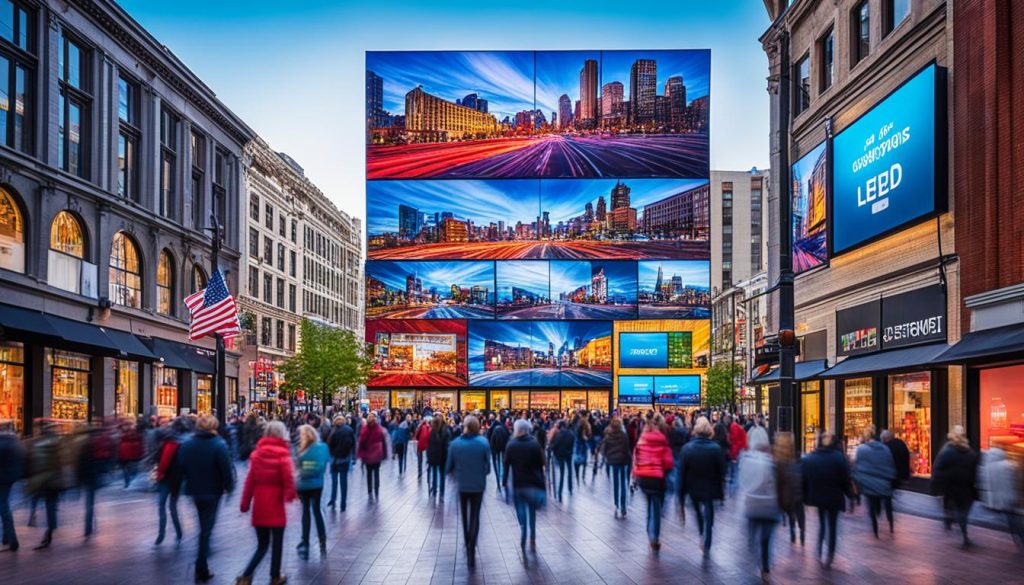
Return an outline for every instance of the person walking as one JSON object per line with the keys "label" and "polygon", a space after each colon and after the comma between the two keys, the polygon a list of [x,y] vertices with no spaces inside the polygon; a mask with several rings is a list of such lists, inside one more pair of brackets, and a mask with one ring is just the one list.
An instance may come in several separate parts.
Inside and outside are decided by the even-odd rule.
{"label": "person walking", "polygon": [[679,506],[685,506],[686,496],[690,496],[697,521],[699,533],[703,537],[702,550],[705,556],[709,555],[712,543],[715,507],[713,502],[724,499],[723,485],[728,468],[727,455],[719,445],[712,440],[714,433],[713,427],[706,417],[701,416],[695,421],[691,438],[683,447],[680,458],[679,485]]}
{"label": "person walking", "polygon": [[124,488],[128,488],[136,476],[139,464],[144,454],[144,448],[142,438],[135,423],[126,420],[121,426],[121,435],[118,447],[118,460],[122,470],[124,483]]}
{"label": "person walking", "polygon": [[370,413],[367,418],[366,422],[360,432],[357,450],[357,456],[364,463],[366,470],[368,498],[379,500],[380,478],[380,467],[385,458],[388,451],[387,447],[387,436],[374,413]]}
{"label": "person walking", "polygon": [[300,558],[307,561],[309,554],[309,539],[311,516],[315,519],[320,546],[321,559],[326,556],[326,530],[321,505],[324,477],[330,458],[329,449],[320,439],[318,432],[310,425],[299,426],[300,440],[296,464],[299,478],[296,487],[302,508],[302,539],[298,548]]}
{"label": "person walking", "polygon": [[525,552],[526,542],[528,535],[532,550],[536,548],[536,510],[546,505],[546,489],[544,472],[545,460],[543,448],[532,435],[532,425],[528,420],[520,419],[515,422],[513,439],[509,440],[503,459],[502,484],[507,493],[508,476],[511,469],[513,488],[513,499],[517,517],[521,530],[520,548]]}
{"label": "person walking", "polygon": [[85,516],[84,536],[89,539],[95,530],[95,501],[97,492],[103,485],[111,463],[111,455],[114,451],[113,441],[103,428],[97,425],[93,425],[71,435],[75,438],[75,450],[77,450],[76,472],[78,484],[82,490],[85,508]]}
{"label": "person walking", "polygon": [[47,527],[41,542],[35,549],[39,550],[48,548],[52,541],[52,536],[57,527],[57,516],[60,493],[64,489],[63,468],[61,459],[62,451],[62,439],[56,432],[56,426],[52,423],[44,423],[40,436],[34,441],[29,457],[29,466],[30,474],[26,483],[26,493],[44,501],[46,513]]}
{"label": "person walking", "polygon": [[281,421],[272,421],[265,426],[264,437],[257,442],[255,450],[251,453],[249,471],[245,480],[239,510],[244,514],[252,510],[252,524],[257,534],[257,549],[240,577],[235,580],[236,585],[250,585],[256,569],[272,545],[270,573],[272,585],[283,585],[288,579],[281,575],[284,530],[287,523],[285,504],[296,499],[296,488],[287,428]]}
{"label": "person walking", "polygon": [[356,443],[354,431],[345,417],[338,415],[333,420],[332,429],[328,439],[328,444],[331,461],[330,473],[332,490],[328,506],[333,510],[338,499],[339,486],[340,488],[340,508],[343,513],[346,509],[348,489],[348,478]]}
{"label": "person walking", "polygon": [[614,514],[616,518],[625,518],[627,514],[628,490],[630,458],[629,439],[620,417],[614,416],[604,432],[600,448],[606,463],[610,469],[613,486],[613,503],[615,510]]}
{"label": "person walking", "polygon": [[985,453],[984,462],[981,467],[982,483],[985,491],[983,500],[986,507],[1005,516],[1010,534],[1019,547],[1024,548],[1024,523],[1022,523],[1019,509],[1021,501],[1020,478],[1020,468],[1015,462],[1008,458],[1005,451],[999,448],[991,448]]}
{"label": "person walking", "polygon": [[429,494],[437,497],[437,501],[444,502],[445,482],[446,482],[445,471],[449,445],[451,441],[451,433],[443,416],[435,415],[431,420],[431,429],[428,441],[427,454]]}
{"label": "person walking", "polygon": [[886,430],[881,433],[881,441],[889,450],[892,455],[893,460],[896,471],[896,477],[894,483],[894,489],[898,487],[911,478],[910,455],[909,449],[904,441],[895,436],[891,431]]}
{"label": "person walking", "polygon": [[935,461],[931,486],[933,493],[942,496],[944,509],[944,525],[948,531],[954,521],[959,525],[962,538],[962,547],[967,548],[971,545],[967,532],[967,523],[971,508],[977,496],[976,483],[978,460],[977,454],[971,449],[963,427],[957,424],[949,433],[947,442],[940,451]]}
{"label": "person walking", "polygon": [[176,535],[176,541],[181,542],[183,535],[177,505],[182,479],[182,469],[177,457],[177,453],[186,432],[186,425],[180,417],[171,423],[169,431],[158,449],[156,475],[158,494],[159,522],[158,536],[154,545],[160,545],[165,537],[168,508]]}
{"label": "person walking", "polygon": [[412,436],[411,421],[411,415],[406,415],[406,418],[396,425],[392,433],[392,442],[394,449],[395,457],[398,463],[398,472],[400,476],[405,474],[408,446],[408,444]]}
{"label": "person walking", "polygon": [[851,496],[849,465],[844,454],[836,444],[835,437],[832,433],[826,432],[820,436],[817,448],[804,458],[801,467],[805,500],[806,504],[818,508],[819,526],[819,533],[817,551],[818,558],[821,559],[823,545],[827,535],[828,542],[827,557],[824,564],[829,569],[833,561],[837,543],[838,520],[839,514],[845,507],[846,499]]}
{"label": "person walking", "polygon": [[660,526],[666,488],[666,476],[675,465],[667,438],[661,431],[663,424],[662,416],[658,415],[645,426],[636,447],[633,459],[635,463],[633,474],[636,482],[647,498],[647,531],[651,549],[656,552],[660,550]]}
{"label": "person walking", "polygon": [[889,525],[890,533],[894,533],[894,524],[892,500],[893,487],[897,474],[891,451],[877,440],[875,427],[869,424],[862,432],[862,442],[855,451],[855,459],[851,474],[858,493],[866,497],[874,536],[878,539],[878,516],[883,508]]}
{"label": "person walking", "polygon": [[788,520],[790,531],[791,543],[795,543],[799,527],[799,536],[801,547],[805,542],[805,528],[806,522],[801,465],[801,461],[797,459],[795,444],[792,434],[784,433],[777,435],[774,446],[774,455],[780,507],[783,514]]}
{"label": "person walking", "polygon": [[212,579],[214,575],[209,571],[208,560],[211,538],[221,497],[234,489],[234,474],[227,445],[217,433],[218,421],[213,415],[202,414],[196,422],[196,433],[179,447],[177,457],[185,484],[185,493],[191,497],[196,508],[200,530],[195,573],[195,580],[198,584]]}
{"label": "person walking", "polygon": [[550,443],[551,452],[558,464],[559,474],[557,488],[557,498],[560,503],[563,499],[563,490],[566,478],[568,474],[568,492],[571,497],[573,490],[573,473],[571,465],[575,441],[574,433],[568,428],[566,421],[560,420],[557,424],[555,433]]}
{"label": "person walking", "polygon": [[738,477],[737,491],[744,516],[748,522],[752,545],[759,545],[759,565],[762,578],[768,578],[770,566],[771,537],[780,513],[778,485],[776,481],[775,465],[771,453],[771,447],[767,432],[763,427],[753,426],[746,437],[748,448],[741,453],[737,471]]}
{"label": "person walking", "polygon": [[575,434],[575,442],[573,448],[573,467],[576,479],[577,485],[585,484],[590,442],[592,438],[592,430],[587,418],[580,418],[576,427]]}
{"label": "person walking", "polygon": [[487,442],[480,434],[480,424],[475,415],[465,417],[463,433],[450,444],[445,470],[446,473],[453,473],[459,490],[460,513],[462,517],[464,535],[467,557],[467,564],[471,567],[475,566],[475,554],[480,522],[480,514],[483,495],[486,485],[486,477],[490,472],[490,448]]}
{"label": "person walking", "polygon": [[492,467],[495,472],[496,480],[499,490],[504,483],[504,468],[503,459],[505,451],[509,442],[509,434],[508,429],[505,425],[503,420],[499,419],[495,419],[489,433],[489,439],[492,456]]}
{"label": "person walking", "polygon": [[10,497],[13,485],[22,478],[24,462],[24,454],[11,423],[4,423],[0,428],[0,524],[2,524],[2,544],[5,548],[4,551],[16,552],[19,548],[19,542],[17,536],[10,504]]}
{"label": "person walking", "polygon": [[[424,461],[428,447],[431,429],[430,423],[433,418],[423,418],[416,429],[415,438],[416,442],[417,464],[417,479],[421,480],[423,472]],[[428,482],[429,480],[429,464],[428,466]]]}
{"label": "person walking", "polygon": [[747,434],[742,425],[736,422],[731,414],[726,414],[723,419],[723,423],[726,428],[728,433],[730,470],[729,475],[729,492],[730,496],[735,493],[737,487],[736,482],[739,458],[739,454],[747,448]]}

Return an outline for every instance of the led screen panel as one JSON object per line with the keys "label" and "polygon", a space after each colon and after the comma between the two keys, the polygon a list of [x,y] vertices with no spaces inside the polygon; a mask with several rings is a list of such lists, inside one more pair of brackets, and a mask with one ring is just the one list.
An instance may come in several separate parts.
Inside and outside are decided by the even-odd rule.
{"label": "led screen panel", "polygon": [[699,375],[677,375],[675,376],[656,376],[654,381],[657,398],[657,402],[661,404],[687,406],[698,406],[700,402],[701,379]]}
{"label": "led screen panel", "polygon": [[915,75],[878,104],[836,136],[833,141],[833,190],[832,195],[833,223],[832,244],[834,253],[839,254],[909,225],[940,210],[945,202],[945,137],[944,76],[935,65],[930,65]]}
{"label": "led screen panel", "polygon": [[663,369],[668,367],[668,333],[620,333],[618,338],[619,368],[654,368]]}
{"label": "led screen panel", "polygon": [[638,266],[638,299],[640,319],[710,319],[710,261],[693,261],[639,261]]}
{"label": "led screen panel", "polygon": [[637,314],[637,262],[605,261],[551,261],[549,265],[551,298],[554,311],[553,317],[559,319],[635,319]]}
{"label": "led screen panel", "polygon": [[793,253],[792,262],[794,272],[798,274],[822,265],[828,260],[827,234],[827,175],[826,144],[822,143],[806,154],[792,166],[792,209]]}
{"label": "led screen panel", "polygon": [[466,322],[458,320],[393,320],[379,319],[366,322],[366,340],[373,344],[372,365],[367,387],[442,387],[463,386],[467,385],[466,343],[467,335]]}
{"label": "led screen panel", "polygon": [[534,319],[554,316],[554,309],[551,302],[549,264],[543,261],[505,261],[496,263],[497,315],[503,319]]}
{"label": "led screen panel", "polygon": [[516,321],[502,322],[472,321],[469,326],[469,381],[471,386],[503,387],[552,386],[571,387],[598,387],[611,385],[611,323],[606,321]]}
{"label": "led screen panel", "polygon": [[654,376],[618,376],[618,402],[622,404],[651,404],[654,390]]}
{"label": "led screen panel", "polygon": [[411,319],[489,319],[494,317],[494,263],[486,261],[437,262],[388,261],[372,261],[366,263],[366,309],[368,318]]}
{"label": "led screen panel", "polygon": [[613,51],[588,50],[544,52],[452,51],[430,52],[366,52],[367,179],[481,179],[639,177],[705,177],[709,176],[710,51],[704,50]]}

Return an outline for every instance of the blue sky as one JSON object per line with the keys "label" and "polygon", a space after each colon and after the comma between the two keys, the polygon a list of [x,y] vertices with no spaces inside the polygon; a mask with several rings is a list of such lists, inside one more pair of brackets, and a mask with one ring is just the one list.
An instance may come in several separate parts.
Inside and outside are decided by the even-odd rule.
{"label": "blue sky", "polygon": [[590,340],[611,336],[611,321],[560,321],[514,322],[470,321],[469,326],[469,345],[468,352],[472,371],[474,363],[473,358],[483,356],[483,340],[490,340],[508,344],[529,347],[537,351],[548,352],[549,342],[553,343],[556,354],[566,341],[571,349],[577,336],[584,345]]}
{"label": "blue sky", "polygon": [[178,1],[122,0],[120,5],[188,65],[233,110],[277,150],[287,152],[306,169],[307,176],[344,211],[365,217],[364,75],[366,51],[401,50],[451,50],[674,49],[707,48],[712,50],[711,168],[718,170],[744,170],[768,167],[768,132],[767,60],[758,39],[770,23],[762,2],[752,0],[717,2],[686,0],[645,7],[618,0],[566,0],[555,3],[483,3],[467,0],[435,0],[427,2],[384,0],[365,2],[314,0],[293,3],[262,0]]}
{"label": "blue sky", "polygon": [[623,261],[550,261],[550,286],[552,299],[557,299],[560,293],[572,291],[581,286],[586,286],[589,292],[592,281],[592,276],[602,269],[608,281],[608,296],[613,297],[624,297],[627,303],[636,301],[637,285],[637,267],[635,262]]}
{"label": "blue sky", "polygon": [[673,275],[681,275],[684,287],[688,286],[710,288],[710,263],[705,260],[672,260],[670,261],[640,261],[638,269],[638,283],[640,291],[651,291],[655,288],[658,268],[662,266],[663,281],[670,281]]}
{"label": "blue sky", "polygon": [[[618,181],[614,179],[594,179],[592,180],[549,180],[541,182],[541,204],[543,212],[548,210],[551,224],[556,224],[560,221],[565,221],[584,213],[586,202],[592,203],[596,214],[598,197],[604,195],[607,210],[612,210],[611,192]],[[679,179],[629,179],[620,181],[630,188],[630,206],[638,209],[638,218],[642,216],[643,206],[706,183],[704,179],[695,180]]]}
{"label": "blue sky", "polygon": [[496,263],[496,289],[498,302],[512,300],[512,287],[520,288],[550,300],[549,291],[549,263],[545,261],[502,261]]}
{"label": "blue sky", "polygon": [[404,291],[406,287],[406,276],[412,273],[421,279],[424,291],[436,286],[442,299],[450,297],[451,284],[457,284],[462,288],[481,286],[492,292],[494,287],[494,263],[485,261],[410,262],[400,261],[378,261],[367,263],[367,276],[374,276],[392,288]]}

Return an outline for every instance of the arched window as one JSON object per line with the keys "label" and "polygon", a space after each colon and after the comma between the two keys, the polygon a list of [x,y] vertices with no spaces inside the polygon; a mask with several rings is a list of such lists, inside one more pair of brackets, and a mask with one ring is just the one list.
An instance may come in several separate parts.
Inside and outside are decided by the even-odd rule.
{"label": "arched window", "polygon": [[82,275],[86,246],[84,229],[76,216],[67,211],[59,211],[51,224],[50,247],[48,258],[48,275],[47,280],[50,285],[71,292],[90,295],[95,293],[95,267],[92,267],[87,279],[93,285],[90,290],[82,291]]}
{"label": "arched window", "polygon": [[174,303],[174,264],[172,254],[166,249],[160,251],[156,274],[158,295],[157,304],[157,309],[159,313],[167,315],[173,315]]}
{"label": "arched window", "polygon": [[197,263],[193,267],[192,287],[191,292],[194,293],[204,289],[207,285],[208,279],[204,270]]}
{"label": "arched window", "polygon": [[12,195],[0,187],[0,268],[18,272],[24,272],[25,266],[24,222],[20,211]]}
{"label": "arched window", "polygon": [[110,260],[109,287],[110,300],[112,303],[141,309],[141,298],[142,282],[140,257],[137,246],[131,238],[123,232],[118,232],[113,236]]}

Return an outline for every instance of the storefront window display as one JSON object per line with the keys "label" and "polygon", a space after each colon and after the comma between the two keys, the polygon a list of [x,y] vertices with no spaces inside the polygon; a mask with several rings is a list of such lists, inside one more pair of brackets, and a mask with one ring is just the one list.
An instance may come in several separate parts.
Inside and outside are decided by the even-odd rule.
{"label": "storefront window display", "polygon": [[429,392],[424,392],[424,407],[429,407],[436,412],[448,412],[453,410],[456,404],[454,392],[442,392],[433,391]]}
{"label": "storefront window display", "polygon": [[486,392],[474,392],[462,391],[460,398],[460,409],[463,410],[474,411],[486,409],[487,397]]}
{"label": "storefront window display", "polygon": [[579,410],[587,408],[587,395],[586,391],[572,391],[566,390],[561,393],[561,408],[563,409]]}
{"label": "storefront window display", "polygon": [[510,406],[509,391],[491,391],[490,396],[490,409],[496,411],[509,409]]}
{"label": "storefront window display", "polygon": [[931,375],[928,371],[890,376],[890,410],[889,415],[890,429],[896,437],[901,439],[906,443],[911,455],[911,472],[913,476],[926,477],[931,476],[931,417]]}
{"label": "storefront window display", "polygon": [[801,387],[801,409],[803,441],[803,453],[809,453],[814,450],[817,434],[822,427],[820,418],[821,408],[821,395],[819,382],[802,382]]}
{"label": "storefront window display", "polygon": [[393,407],[403,410],[415,409],[417,405],[417,391],[393,391],[392,401]]}
{"label": "storefront window display", "polygon": [[872,391],[872,382],[871,378],[846,379],[844,387],[844,420],[843,433],[846,439],[847,455],[852,457],[855,450],[862,442],[861,436],[864,429],[873,422],[872,411],[873,404]]}
{"label": "storefront window display", "polygon": [[52,350],[49,355],[52,379],[51,383],[52,395],[51,418],[68,421],[84,421],[88,419],[89,394],[90,378],[90,356],[57,350]]}
{"label": "storefront window display", "polygon": [[597,410],[605,413],[609,412],[609,395],[607,391],[588,391],[587,396],[587,408],[590,410]]}
{"label": "storefront window display", "polygon": [[532,409],[553,410],[558,410],[560,407],[560,393],[556,391],[537,391],[530,394],[530,406]]}
{"label": "storefront window display", "polygon": [[196,412],[199,414],[208,414],[212,413],[212,394],[213,380],[212,376],[206,375],[200,375],[197,379],[196,402]]}
{"label": "storefront window display", "polygon": [[139,363],[125,360],[115,360],[115,369],[116,375],[114,409],[115,417],[134,417],[138,412],[139,368]]}
{"label": "storefront window display", "polygon": [[1006,367],[982,369],[979,373],[980,429],[980,444],[983,449],[997,447],[1019,457],[1024,457],[1024,364]]}
{"label": "storefront window display", "polygon": [[511,391],[511,408],[514,410],[526,410],[530,408],[530,393],[527,391]]}
{"label": "storefront window display", "polygon": [[16,433],[21,434],[24,429],[24,350],[22,344],[10,342],[12,343],[0,343],[0,421],[13,421]]}
{"label": "storefront window display", "polygon": [[368,391],[366,395],[369,403],[369,409],[373,412],[388,408],[389,398],[389,393],[386,391]]}
{"label": "storefront window display", "polygon": [[770,394],[779,392],[779,385],[764,386],[761,395],[761,399],[759,404],[755,401],[758,409],[756,414],[761,414],[768,415],[770,412],[770,402],[769,398]]}
{"label": "storefront window display", "polygon": [[178,369],[167,367],[160,365],[155,365],[154,370],[155,402],[158,417],[173,417],[177,415],[178,382]]}

